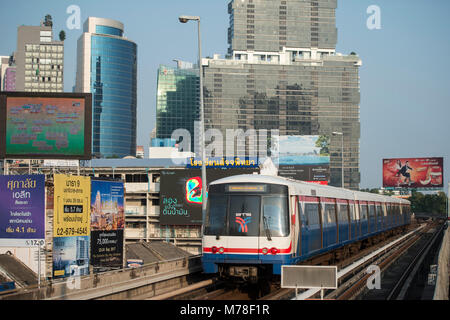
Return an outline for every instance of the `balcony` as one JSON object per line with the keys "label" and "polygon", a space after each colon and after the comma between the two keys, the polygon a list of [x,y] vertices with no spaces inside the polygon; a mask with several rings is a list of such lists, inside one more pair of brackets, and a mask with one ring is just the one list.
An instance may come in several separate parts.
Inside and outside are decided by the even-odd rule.
{"label": "balcony", "polygon": [[125,185],[126,193],[144,193],[148,192],[157,193],[160,191],[160,185],[159,183],[155,183],[149,182],[151,183],[145,182],[126,182]]}
{"label": "balcony", "polygon": [[160,216],[160,206],[151,206],[153,207],[149,207],[148,214],[150,216]]}
{"label": "balcony", "polygon": [[145,206],[130,206],[126,205],[125,210],[125,215],[127,216],[131,216],[135,215],[136,216],[145,216],[146,214],[147,207]]}
{"label": "balcony", "polygon": [[128,239],[145,239],[146,236],[144,228],[125,228],[125,238]]}

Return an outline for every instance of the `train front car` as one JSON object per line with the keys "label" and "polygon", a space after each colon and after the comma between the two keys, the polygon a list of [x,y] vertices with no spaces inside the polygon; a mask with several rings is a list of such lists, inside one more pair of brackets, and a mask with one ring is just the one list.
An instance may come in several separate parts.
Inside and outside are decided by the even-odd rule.
{"label": "train front car", "polygon": [[288,186],[280,179],[255,175],[241,175],[217,180],[209,185],[208,208],[204,227],[202,264],[204,272],[218,274],[223,278],[231,278],[235,281],[241,280],[246,282],[255,283],[259,280],[268,279],[274,274],[281,274],[281,265],[290,264],[292,245],[290,229],[289,201]]}

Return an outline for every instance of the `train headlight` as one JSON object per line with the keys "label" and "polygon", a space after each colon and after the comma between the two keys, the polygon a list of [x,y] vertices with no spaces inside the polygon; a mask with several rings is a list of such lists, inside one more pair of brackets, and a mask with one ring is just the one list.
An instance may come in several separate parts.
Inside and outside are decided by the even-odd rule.
{"label": "train headlight", "polygon": [[269,251],[268,248],[264,248],[263,247],[262,252],[265,256],[268,252]]}
{"label": "train headlight", "polygon": [[274,247],[270,249],[271,254],[276,255],[278,253],[278,249]]}
{"label": "train headlight", "polygon": [[222,254],[224,253],[224,248],[222,247],[219,248],[219,253]]}
{"label": "train headlight", "polygon": [[213,254],[217,253],[218,249],[216,246],[213,246],[211,249],[211,250]]}

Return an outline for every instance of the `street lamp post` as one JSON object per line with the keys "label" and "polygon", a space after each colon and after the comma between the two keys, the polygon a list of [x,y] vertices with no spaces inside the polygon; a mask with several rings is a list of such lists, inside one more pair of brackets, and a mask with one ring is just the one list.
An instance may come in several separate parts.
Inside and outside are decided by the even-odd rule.
{"label": "street lamp post", "polygon": [[333,132],[331,133],[335,136],[340,135],[341,137],[341,166],[342,164],[341,173],[341,187],[344,188],[344,158],[343,154],[344,150],[343,136],[344,136],[342,132]]}
{"label": "street lamp post", "polygon": [[191,20],[198,22],[198,51],[199,57],[198,62],[199,70],[200,102],[200,141],[202,161],[201,172],[202,170],[202,224],[201,233],[203,236],[204,225],[206,214],[206,190],[207,182],[206,175],[205,152],[204,129],[204,116],[203,93],[203,86],[202,63],[201,41],[200,22],[200,16],[183,16],[185,15],[179,17],[179,21],[182,23],[186,23]]}

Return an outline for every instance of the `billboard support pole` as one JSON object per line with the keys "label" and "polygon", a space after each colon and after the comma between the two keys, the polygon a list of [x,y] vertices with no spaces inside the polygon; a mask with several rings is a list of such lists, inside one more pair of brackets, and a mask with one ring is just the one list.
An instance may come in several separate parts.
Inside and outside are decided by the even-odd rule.
{"label": "billboard support pole", "polygon": [[41,246],[39,242],[38,247],[38,288],[40,288],[41,278]]}

